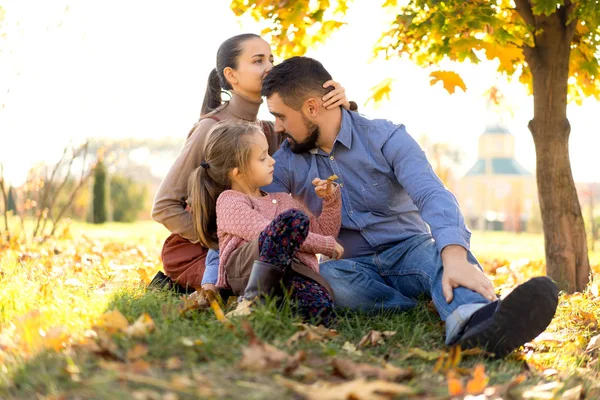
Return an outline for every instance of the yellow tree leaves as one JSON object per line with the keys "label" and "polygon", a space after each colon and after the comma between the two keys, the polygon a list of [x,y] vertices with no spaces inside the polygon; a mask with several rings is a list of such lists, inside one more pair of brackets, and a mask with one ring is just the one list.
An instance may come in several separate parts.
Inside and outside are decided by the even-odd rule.
{"label": "yellow tree leaves", "polygon": [[370,97],[366,100],[365,105],[372,101],[376,104],[380,102],[385,98],[388,100],[390,99],[390,93],[392,89],[392,84],[394,80],[390,78],[387,78],[375,86],[370,89],[371,94]]}
{"label": "yellow tree leaves", "polygon": [[462,78],[456,73],[452,71],[443,71],[435,71],[430,74],[431,79],[430,83],[432,86],[441,81],[446,91],[451,94],[455,92],[456,87],[460,88],[464,91],[466,91],[466,86]]}
{"label": "yellow tree leaves", "polygon": [[343,15],[348,8],[346,0],[337,0],[334,7],[329,0],[317,0],[309,2],[301,0],[284,0],[276,2],[265,0],[259,0],[249,3],[243,0],[232,0],[229,7],[237,16],[248,15],[257,21],[266,21],[267,25],[261,32],[271,43],[275,48],[275,53],[284,59],[293,56],[302,55],[311,47],[323,42],[345,23],[339,20],[336,15]]}

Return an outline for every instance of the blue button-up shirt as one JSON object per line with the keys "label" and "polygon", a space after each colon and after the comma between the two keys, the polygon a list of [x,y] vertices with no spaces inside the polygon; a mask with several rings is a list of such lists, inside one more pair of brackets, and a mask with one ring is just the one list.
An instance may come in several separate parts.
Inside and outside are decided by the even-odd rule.
{"label": "blue button-up shirt", "polygon": [[446,188],[434,172],[423,151],[402,125],[396,125],[386,120],[370,120],[356,113],[342,110],[342,120],[340,129],[330,155],[317,148],[305,154],[293,154],[286,140],[274,155],[276,163],[273,183],[264,189],[270,192],[288,192],[306,204],[313,214],[321,214],[322,201],[315,192],[311,181],[316,177],[324,179],[335,173],[339,178],[338,182],[342,195],[342,227],[338,239],[345,249],[345,258],[360,256],[384,249],[416,234],[431,233],[440,252],[446,245],[457,244],[469,250],[470,232],[466,226],[456,198]]}

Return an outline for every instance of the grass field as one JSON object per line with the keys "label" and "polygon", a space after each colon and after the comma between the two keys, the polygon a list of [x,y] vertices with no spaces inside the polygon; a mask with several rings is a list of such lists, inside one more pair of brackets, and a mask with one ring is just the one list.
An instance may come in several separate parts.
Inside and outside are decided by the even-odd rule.
{"label": "grass field", "polygon": [[[219,320],[213,310],[190,310],[182,314],[183,299],[171,293],[144,289],[148,281],[161,267],[157,256],[168,231],[150,220],[133,224],[73,225],[61,237],[39,244],[3,243],[0,248],[0,398],[79,399],[123,399],[228,398],[245,399],[328,398],[379,399],[413,397],[439,399],[464,396],[467,387],[481,398],[600,398],[598,350],[583,352],[598,333],[598,281],[594,282],[584,294],[562,295],[557,317],[544,335],[503,361],[494,361],[479,355],[444,348],[442,323],[427,302],[407,313],[370,316],[350,313],[342,314],[334,332],[299,325],[286,301],[278,310],[272,303],[259,307],[249,318]],[[500,292],[543,271],[543,239],[538,235],[474,232],[471,245]],[[362,338],[372,331],[385,332],[388,337],[359,346]],[[597,273],[598,253],[590,254]],[[222,304],[226,312],[233,306]]]}

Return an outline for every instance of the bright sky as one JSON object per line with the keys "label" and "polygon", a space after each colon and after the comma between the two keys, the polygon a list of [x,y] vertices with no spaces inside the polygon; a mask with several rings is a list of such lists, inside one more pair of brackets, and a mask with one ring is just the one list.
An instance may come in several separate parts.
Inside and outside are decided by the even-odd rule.
{"label": "bright sky", "polygon": [[[229,1],[194,0],[169,2],[108,0],[102,2],[9,0],[1,2],[6,14],[0,33],[7,33],[0,40],[0,160],[4,165],[7,178],[15,185],[21,184],[30,165],[41,160],[57,160],[63,147],[71,140],[79,142],[88,137],[136,138],[183,137],[198,117],[208,73],[214,66],[217,48],[223,40],[240,32],[260,32],[260,26],[248,20],[238,22],[228,7]],[[430,87],[427,71],[407,61],[370,61],[374,44],[382,29],[382,12],[372,0],[355,0],[348,16],[348,24],[330,38],[326,44],[311,51],[308,55],[317,58],[346,89],[349,98],[358,101],[361,113],[374,118],[386,118],[406,125],[409,132],[416,137],[426,134],[435,141],[447,142],[465,152],[464,169],[468,169],[476,159],[477,139],[485,127],[487,115],[483,94],[494,83],[501,86],[515,113],[507,124],[516,138],[518,160],[532,172],[535,167],[535,154],[527,123],[532,115],[532,101],[518,84],[510,85],[495,76],[493,63],[460,66],[468,92],[448,95],[440,84]],[[595,121],[600,113],[600,103],[589,100],[582,107],[570,106],[568,112],[571,123],[571,161],[576,181],[600,181],[600,169],[591,166],[600,144]],[[391,100],[377,107],[364,104],[370,89],[386,77],[395,78]],[[271,118],[265,105],[259,114],[263,118]]]}

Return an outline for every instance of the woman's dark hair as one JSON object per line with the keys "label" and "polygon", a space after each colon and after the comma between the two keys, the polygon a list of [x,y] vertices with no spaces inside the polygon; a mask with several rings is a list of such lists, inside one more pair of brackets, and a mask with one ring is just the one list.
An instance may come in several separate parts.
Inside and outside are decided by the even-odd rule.
{"label": "woman's dark hair", "polygon": [[196,232],[202,245],[207,248],[218,248],[218,243],[216,219],[216,205],[217,199],[222,192],[232,187],[228,173],[236,167],[243,171],[247,169],[250,161],[252,135],[261,130],[259,126],[250,123],[230,120],[224,120],[214,125],[208,133],[203,152],[205,159],[196,170],[191,173],[188,183],[188,195],[191,200],[192,221]]}
{"label": "woman's dark hair", "polygon": [[224,69],[228,67],[236,70],[238,66],[238,58],[242,50],[243,43],[249,39],[260,38],[259,35],[247,33],[234,36],[228,39],[221,44],[217,52],[216,67],[210,72],[206,90],[201,110],[201,118],[210,112],[214,111],[222,105],[221,94],[221,90],[232,90],[231,86],[224,76]]}

